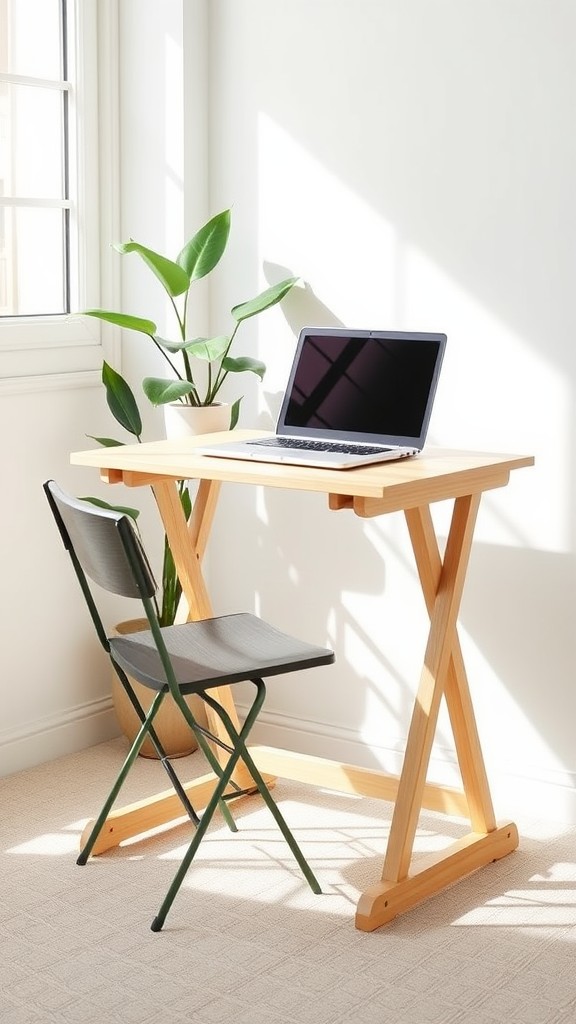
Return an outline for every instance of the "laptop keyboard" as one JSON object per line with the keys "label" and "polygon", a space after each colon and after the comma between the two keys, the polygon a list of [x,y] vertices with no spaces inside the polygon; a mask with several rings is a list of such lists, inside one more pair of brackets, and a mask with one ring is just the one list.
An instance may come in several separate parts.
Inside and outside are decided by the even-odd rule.
{"label": "laptop keyboard", "polygon": [[299,438],[273,437],[247,442],[250,444],[273,447],[322,452],[333,452],[339,454],[350,454],[354,455],[361,454],[371,455],[394,450],[390,447],[376,446],[364,444],[349,444],[345,442],[332,442]]}

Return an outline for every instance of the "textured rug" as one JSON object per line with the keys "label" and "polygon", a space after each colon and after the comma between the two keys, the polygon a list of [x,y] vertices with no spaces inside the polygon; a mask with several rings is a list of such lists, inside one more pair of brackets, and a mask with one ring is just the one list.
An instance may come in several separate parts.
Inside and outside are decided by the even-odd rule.
{"label": "textured rug", "polygon": [[[150,925],[189,841],[190,826],[186,821],[93,859],[83,868],[75,866],[80,832],[88,819],[96,814],[125,753],[124,741],[116,740],[0,780],[0,856],[2,903],[0,926],[0,1021],[4,1024],[185,1022],[251,1024],[465,1024],[575,1024],[576,1008],[576,829],[518,820],[522,842],[517,852],[477,873],[374,933],[361,933],[353,927],[358,894],[380,874],[391,806],[279,780],[274,794],[324,889],[322,896],[312,895],[266,807],[254,796],[234,808],[240,832],[233,836],[219,818],[212,824],[160,933],[151,933]],[[426,813],[419,820],[416,853],[432,852],[468,830],[461,822]],[[168,786],[160,764],[139,758],[119,802],[136,800]],[[203,771],[197,754],[177,762],[186,778]]]}

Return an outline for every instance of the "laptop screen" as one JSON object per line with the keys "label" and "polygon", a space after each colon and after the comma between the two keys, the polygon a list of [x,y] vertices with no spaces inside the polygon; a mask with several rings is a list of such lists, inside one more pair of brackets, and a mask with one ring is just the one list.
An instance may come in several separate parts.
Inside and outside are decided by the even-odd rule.
{"label": "laptop screen", "polygon": [[415,444],[421,447],[426,433],[444,349],[445,335],[356,331],[337,329],[305,329],[301,335],[278,426],[278,433],[363,440],[378,438],[394,444]]}

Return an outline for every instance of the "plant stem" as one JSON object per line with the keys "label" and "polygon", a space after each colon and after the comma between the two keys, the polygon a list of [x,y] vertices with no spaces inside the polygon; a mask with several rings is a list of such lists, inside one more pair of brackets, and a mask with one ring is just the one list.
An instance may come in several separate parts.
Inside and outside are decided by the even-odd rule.
{"label": "plant stem", "polygon": [[149,335],[159,351],[167,361],[172,370],[180,380],[184,379],[162,346],[161,346],[153,335]]}
{"label": "plant stem", "polygon": [[222,365],[224,360],[228,354],[240,325],[238,321],[230,337],[228,345],[220,361],[220,365],[215,382],[211,390],[208,394],[206,404],[212,404],[215,398],[223,384],[227,376],[229,371],[224,370]]}
{"label": "plant stem", "polygon": [[[194,380],[190,360],[187,352],[182,349],[182,354],[185,371],[185,378],[191,385],[193,389],[191,393],[194,400],[188,403],[192,405],[202,405],[198,390]],[[188,301],[190,294],[190,287],[185,296],[184,301],[182,318],[180,318],[175,302],[173,300],[173,305],[179,325],[181,338],[182,341],[186,341],[187,317]],[[188,395],[187,402],[190,397]]]}

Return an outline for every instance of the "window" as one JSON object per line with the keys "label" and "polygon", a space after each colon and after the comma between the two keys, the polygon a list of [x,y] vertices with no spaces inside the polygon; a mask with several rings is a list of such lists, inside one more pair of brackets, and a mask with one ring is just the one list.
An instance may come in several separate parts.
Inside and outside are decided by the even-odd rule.
{"label": "window", "polygon": [[112,0],[0,0],[0,386],[27,378],[100,368],[102,356],[98,324],[69,313],[101,301],[99,282],[99,236],[102,190],[105,185],[97,163],[103,153],[109,153],[110,141],[98,135],[98,125],[107,127],[103,105],[98,109],[98,60],[106,60],[108,97],[113,77],[108,47],[112,31]]}

